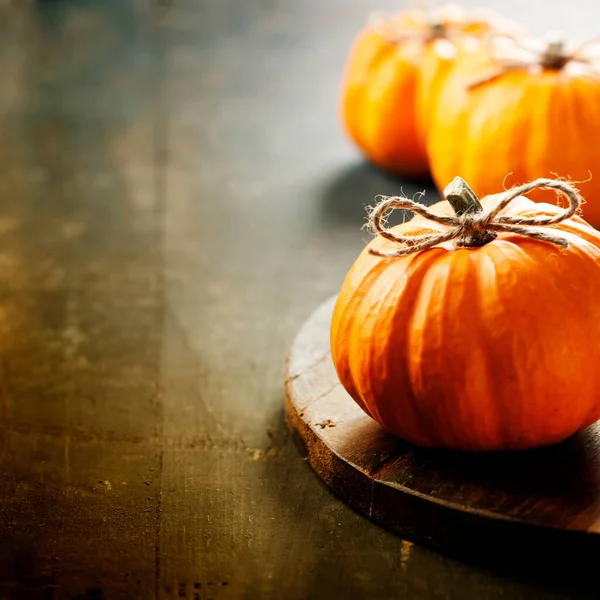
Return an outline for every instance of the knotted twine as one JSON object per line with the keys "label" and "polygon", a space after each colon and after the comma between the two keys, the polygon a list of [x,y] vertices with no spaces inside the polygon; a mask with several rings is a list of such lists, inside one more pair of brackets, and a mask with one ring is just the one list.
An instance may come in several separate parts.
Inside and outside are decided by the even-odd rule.
{"label": "knotted twine", "polygon": [[[537,40],[530,40],[528,45],[527,40],[518,36],[505,33],[490,34],[485,40],[491,59],[496,63],[498,68],[488,75],[476,79],[467,87],[471,89],[495,80],[511,71],[551,69],[560,70],[570,63],[575,63],[587,68],[589,73],[596,76],[600,75],[600,58],[594,50],[600,50],[598,44],[600,38],[595,37],[581,43],[569,51],[566,50],[566,43],[563,36],[558,32],[550,32],[546,37],[545,43]],[[512,48],[505,44],[508,42],[512,43]]]}
{"label": "knotted twine", "polygon": [[[458,246],[472,246],[467,242],[477,236],[481,237],[488,234],[488,241],[496,237],[495,232],[515,233],[535,239],[549,242],[562,247],[567,247],[568,243],[565,238],[534,228],[555,225],[573,216],[582,204],[582,197],[574,186],[562,180],[539,178],[529,183],[515,187],[501,194],[501,199],[493,208],[476,212],[472,210],[461,215],[445,216],[433,213],[424,205],[404,197],[394,196],[389,197],[379,196],[382,200],[374,207],[369,209],[368,225],[372,232],[401,245],[396,251],[386,252],[370,249],[371,254],[387,257],[396,257],[412,254],[455,239]],[[568,198],[569,206],[554,216],[525,217],[497,216],[514,199],[535,189],[552,189]],[[403,235],[385,226],[385,215],[392,209],[404,209],[420,215],[431,221],[452,227],[445,232],[411,236]]]}
{"label": "knotted twine", "polygon": [[481,23],[487,23],[492,30],[509,32],[513,31],[518,32],[511,23],[490,9],[475,9],[467,12],[461,5],[450,4],[437,9],[420,9],[416,8],[410,11],[412,16],[422,27],[422,31],[400,25],[398,21],[399,14],[380,12],[374,12],[368,15],[368,26],[381,37],[392,43],[400,43],[410,41],[425,43],[429,41],[441,38],[450,40],[457,39],[465,34],[462,28]]}
{"label": "knotted twine", "polygon": [[368,26],[381,37],[392,44],[398,44],[409,41],[423,43],[439,38],[446,38],[449,33],[445,24],[433,17],[422,16],[422,31],[410,29],[397,23],[397,17],[393,14],[378,12],[374,12],[369,15],[368,20]]}

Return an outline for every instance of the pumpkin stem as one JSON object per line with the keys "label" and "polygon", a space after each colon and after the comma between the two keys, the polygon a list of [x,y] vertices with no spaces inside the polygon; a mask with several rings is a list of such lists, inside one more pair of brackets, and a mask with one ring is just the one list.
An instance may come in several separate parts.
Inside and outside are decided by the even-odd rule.
{"label": "pumpkin stem", "polygon": [[544,69],[559,70],[561,69],[570,61],[571,57],[565,52],[565,40],[563,35],[559,32],[552,32],[547,35],[547,45],[540,58],[540,64]]}
{"label": "pumpkin stem", "polygon": [[430,41],[438,39],[447,37],[446,27],[443,21],[436,17],[432,17],[429,23],[429,29],[428,40]]}
{"label": "pumpkin stem", "polygon": [[[448,184],[444,190],[444,195],[446,199],[451,205],[454,210],[456,215],[460,217],[469,213],[473,214],[483,212],[483,207],[474,191],[470,187],[465,180],[459,177],[455,177],[453,181]],[[462,235],[456,239],[456,245],[463,247],[480,247],[492,241],[497,237],[495,233],[482,229],[469,229]]]}

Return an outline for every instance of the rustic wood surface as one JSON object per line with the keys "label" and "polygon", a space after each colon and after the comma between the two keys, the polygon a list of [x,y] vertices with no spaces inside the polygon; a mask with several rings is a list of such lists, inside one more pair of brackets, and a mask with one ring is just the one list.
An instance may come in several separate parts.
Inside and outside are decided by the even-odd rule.
{"label": "rustic wood surface", "polygon": [[[379,524],[416,542],[458,556],[498,560],[498,549],[507,545],[518,546],[518,559],[530,553],[544,554],[545,568],[555,557],[554,545],[559,544],[567,551],[570,562],[584,563],[587,568],[600,557],[600,424],[595,424],[560,444],[525,452],[468,453],[428,450],[405,443],[386,432],[355,403],[339,383],[330,354],[329,331],[335,296],[317,308],[300,330],[288,357],[286,379],[286,418],[301,450],[320,477],[348,504]],[[564,559],[560,559],[560,568],[564,568]]]}
{"label": "rustic wood surface", "polygon": [[[486,565],[452,559],[402,540],[365,519],[331,494],[300,457],[286,427],[283,412],[283,360],[296,332],[313,308],[338,290],[344,275],[365,241],[363,208],[377,193],[413,192],[431,185],[401,183],[365,165],[340,131],[336,118],[338,79],[347,45],[373,3],[361,0],[4,0],[0,2],[0,376],[0,598],[48,599],[183,598],[203,600],[341,598],[510,599],[598,598],[593,578],[562,569],[534,570],[535,555],[519,570],[503,559]],[[581,36],[596,33],[598,5],[538,1],[494,0],[509,15],[534,23],[538,32],[557,23]],[[555,554],[566,559],[568,551],[557,544]],[[398,3],[384,0],[376,8],[389,8]]]}

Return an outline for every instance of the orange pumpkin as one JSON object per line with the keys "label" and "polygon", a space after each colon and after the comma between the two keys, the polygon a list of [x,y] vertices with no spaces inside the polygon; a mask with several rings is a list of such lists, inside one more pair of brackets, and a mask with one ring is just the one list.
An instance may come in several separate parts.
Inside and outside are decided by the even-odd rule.
{"label": "orange pumpkin", "polygon": [[421,177],[429,173],[425,144],[425,130],[431,115],[432,103],[442,82],[456,59],[460,48],[473,51],[479,47],[476,39],[496,29],[508,30],[513,26],[496,16],[484,13],[469,13],[454,5],[449,5],[430,15],[417,9],[388,17],[376,17],[355,39],[347,59],[341,93],[341,112],[343,124],[349,136],[371,161],[382,168],[402,175]]}
{"label": "orange pumpkin", "polygon": [[[430,211],[408,200],[390,199],[386,208],[402,207],[428,214],[387,230],[381,225],[385,210],[377,209],[380,235],[367,245],[346,277],[334,308],[330,332],[332,358],[341,384],[364,411],[394,435],[419,445],[464,450],[510,450],[550,445],[600,419],[600,233],[574,214],[580,198],[574,188],[561,180],[542,180],[478,202],[471,190],[458,179],[445,191],[459,217],[455,217],[446,201],[433,206]],[[572,203],[568,211],[516,195],[538,187],[555,188],[568,194]],[[502,199],[505,208],[496,216],[493,209]],[[430,222],[431,214],[449,222]]]}
{"label": "orange pumpkin", "polygon": [[[577,50],[567,49],[560,41],[552,40],[545,46],[525,40],[517,44],[493,44],[491,53],[472,54],[455,66],[440,89],[428,136],[428,149],[432,175],[438,188],[456,174],[467,179],[477,194],[485,195],[502,188],[506,174],[510,173],[507,184],[516,184],[540,177],[550,177],[557,173],[581,182],[581,191],[587,202],[583,210],[586,220],[596,227],[600,227],[600,133],[600,65],[591,58],[591,48]],[[532,199],[540,199],[539,193],[533,193]]]}

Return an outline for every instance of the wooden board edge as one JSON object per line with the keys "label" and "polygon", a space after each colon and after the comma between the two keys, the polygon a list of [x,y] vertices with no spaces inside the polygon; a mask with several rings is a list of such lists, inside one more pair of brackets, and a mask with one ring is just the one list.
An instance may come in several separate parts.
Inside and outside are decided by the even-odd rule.
{"label": "wooden board edge", "polygon": [[[436,503],[401,489],[373,479],[338,456],[300,416],[294,407],[290,382],[286,380],[285,403],[285,418],[291,434],[302,455],[319,478],[336,496],[351,508],[377,525],[411,542],[452,557],[490,567],[500,559],[506,564],[506,549],[510,551],[510,562],[516,565],[527,564],[533,568],[531,561],[532,555],[542,569],[568,565],[578,568],[595,565],[600,554],[599,536],[492,518],[473,512],[462,511],[447,505]],[[395,513],[398,517],[390,518]]]}

